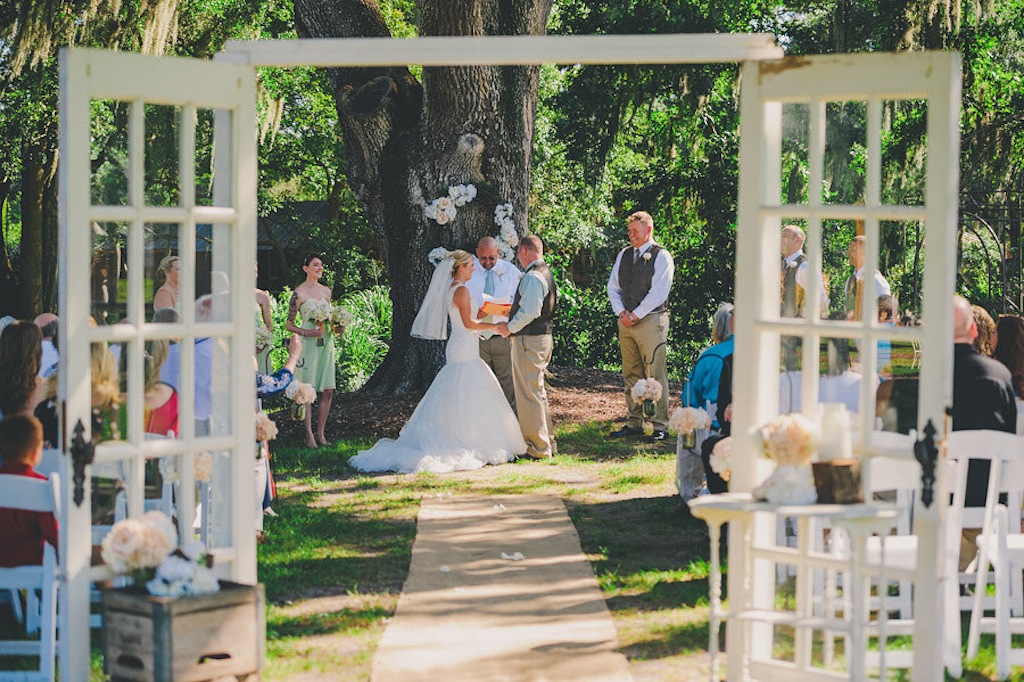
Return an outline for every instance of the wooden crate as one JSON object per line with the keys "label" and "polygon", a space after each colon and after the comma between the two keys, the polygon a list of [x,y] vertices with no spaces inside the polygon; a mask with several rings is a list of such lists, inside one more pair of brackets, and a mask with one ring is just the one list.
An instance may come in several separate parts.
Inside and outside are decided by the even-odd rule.
{"label": "wooden crate", "polygon": [[145,682],[203,682],[229,676],[239,679],[258,680],[263,658],[265,635],[264,600],[262,586],[252,586],[222,581],[220,591],[212,594],[170,599],[119,589],[106,590],[102,594],[104,671],[114,680]]}

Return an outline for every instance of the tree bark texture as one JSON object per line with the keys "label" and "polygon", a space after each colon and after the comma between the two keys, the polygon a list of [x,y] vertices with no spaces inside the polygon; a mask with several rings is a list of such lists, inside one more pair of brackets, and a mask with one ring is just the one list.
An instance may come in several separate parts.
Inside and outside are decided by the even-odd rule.
{"label": "tree bark texture", "polygon": [[[329,70],[345,146],[347,180],[366,212],[387,266],[394,312],[391,347],[383,363],[363,389],[369,393],[396,395],[427,388],[443,361],[443,343],[411,339],[409,332],[433,270],[426,256],[435,247],[474,249],[479,237],[496,234],[493,215],[495,205],[511,202],[518,233],[526,233],[530,160],[538,83],[538,67],[424,67],[421,83],[408,68],[358,68]],[[421,0],[418,5],[420,35],[543,35],[552,0]],[[300,37],[390,37],[376,0],[295,0],[295,14]],[[424,209],[433,199],[446,195],[449,185],[472,183],[479,189],[476,200],[459,208],[456,220],[442,226],[424,216]]]}

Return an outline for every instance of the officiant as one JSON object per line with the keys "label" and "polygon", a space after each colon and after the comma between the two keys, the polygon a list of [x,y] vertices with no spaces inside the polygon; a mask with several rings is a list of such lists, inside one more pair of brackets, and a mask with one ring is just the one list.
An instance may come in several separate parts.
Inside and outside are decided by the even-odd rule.
{"label": "officiant", "polygon": [[[508,316],[486,315],[483,309],[484,295],[504,303],[511,304],[523,273],[514,264],[500,258],[496,240],[490,236],[485,236],[479,240],[476,250],[476,266],[467,284],[470,293],[472,306],[481,322],[508,322]],[[513,385],[510,340],[490,330],[483,330],[480,336],[479,348],[481,359],[490,367],[500,383],[503,392],[511,407],[515,410],[515,398]]]}

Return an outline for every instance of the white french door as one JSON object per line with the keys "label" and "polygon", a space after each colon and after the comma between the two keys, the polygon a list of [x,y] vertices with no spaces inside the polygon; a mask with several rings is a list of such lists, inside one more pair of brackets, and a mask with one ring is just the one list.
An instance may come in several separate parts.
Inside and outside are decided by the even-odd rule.
{"label": "white french door", "polygon": [[[65,574],[60,604],[60,663],[62,680],[87,680],[89,675],[90,589],[93,581],[109,573],[91,565],[92,548],[112,521],[153,508],[174,509],[181,536],[192,537],[196,515],[196,455],[211,463],[208,533],[220,576],[245,583],[256,582],[253,486],[254,445],[253,306],[256,212],[255,88],[253,68],[241,65],[75,48],[60,52],[60,396],[63,446],[60,560]],[[166,278],[160,267],[180,271],[177,300],[154,318],[153,299]],[[123,396],[111,405],[93,394],[93,384],[115,385]]]}
{"label": "white french door", "polygon": [[[814,56],[746,63],[742,69],[740,186],[736,278],[736,346],[734,376],[745,378],[734,386],[734,433],[740,435],[783,411],[802,411],[811,417],[828,396],[819,395],[822,349],[830,338],[854,345],[861,375],[854,451],[864,457],[881,451],[871,434],[877,428],[875,376],[885,375],[885,346],[894,354],[919,342],[922,353],[916,392],[895,421],[922,432],[931,423],[941,440],[945,430],[945,407],[951,404],[952,350],[952,296],[954,292],[958,185],[960,58],[957,53],[917,53]],[[841,308],[846,286],[823,281],[823,259],[845,263],[850,237],[861,233],[865,240],[866,292],[880,263],[880,245],[892,238],[917,238],[924,266],[916,272],[923,297],[904,306],[921,304],[921,326],[893,328],[876,321],[877,295],[860,295],[851,320],[832,320],[812,314],[791,318],[781,317],[779,287],[764,285],[780,277],[780,228],[792,223],[807,232],[805,248],[810,264],[805,311],[819,311],[822,288],[833,295],[831,309]],[[915,521],[920,540],[919,573],[915,591],[914,680],[942,679],[940,581],[956,578],[940,574],[942,504],[918,508]],[[738,527],[729,546],[729,595],[731,604],[773,609],[774,572],[755,571]],[[729,679],[743,679],[743,648],[771,665],[772,627],[729,623],[728,634]],[[747,493],[768,474],[751,438],[736,438],[731,490]],[[926,131],[926,162],[882,163],[883,138],[915,127]],[[803,372],[786,372],[779,351],[796,348]],[[753,541],[764,545],[775,540],[773,527],[750,527]],[[887,275],[893,288],[913,276],[891,264]],[[911,382],[895,384],[910,396]],[[778,671],[795,670],[789,663],[778,665]],[[794,654],[809,661],[810,651]]]}

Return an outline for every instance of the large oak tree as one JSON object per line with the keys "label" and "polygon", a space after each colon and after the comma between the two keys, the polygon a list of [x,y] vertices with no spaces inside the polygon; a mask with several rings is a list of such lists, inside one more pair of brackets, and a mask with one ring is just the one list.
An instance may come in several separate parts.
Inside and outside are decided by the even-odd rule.
{"label": "large oak tree", "polygon": [[[441,344],[412,339],[408,334],[432,270],[426,254],[435,247],[472,248],[481,236],[495,233],[494,205],[511,202],[519,234],[526,232],[530,161],[538,85],[538,67],[461,67],[426,67],[418,79],[409,68],[354,68],[329,70],[345,145],[347,177],[373,228],[388,270],[394,313],[391,347],[384,361],[364,390],[379,394],[398,394],[427,387],[443,359]],[[418,29],[421,36],[454,35],[543,35],[553,0],[424,0],[418,3]],[[375,0],[295,0],[295,18],[300,37],[387,37],[391,35]],[[425,217],[423,208],[453,185],[473,183],[480,189],[477,199],[459,209],[456,219],[443,226]]]}

